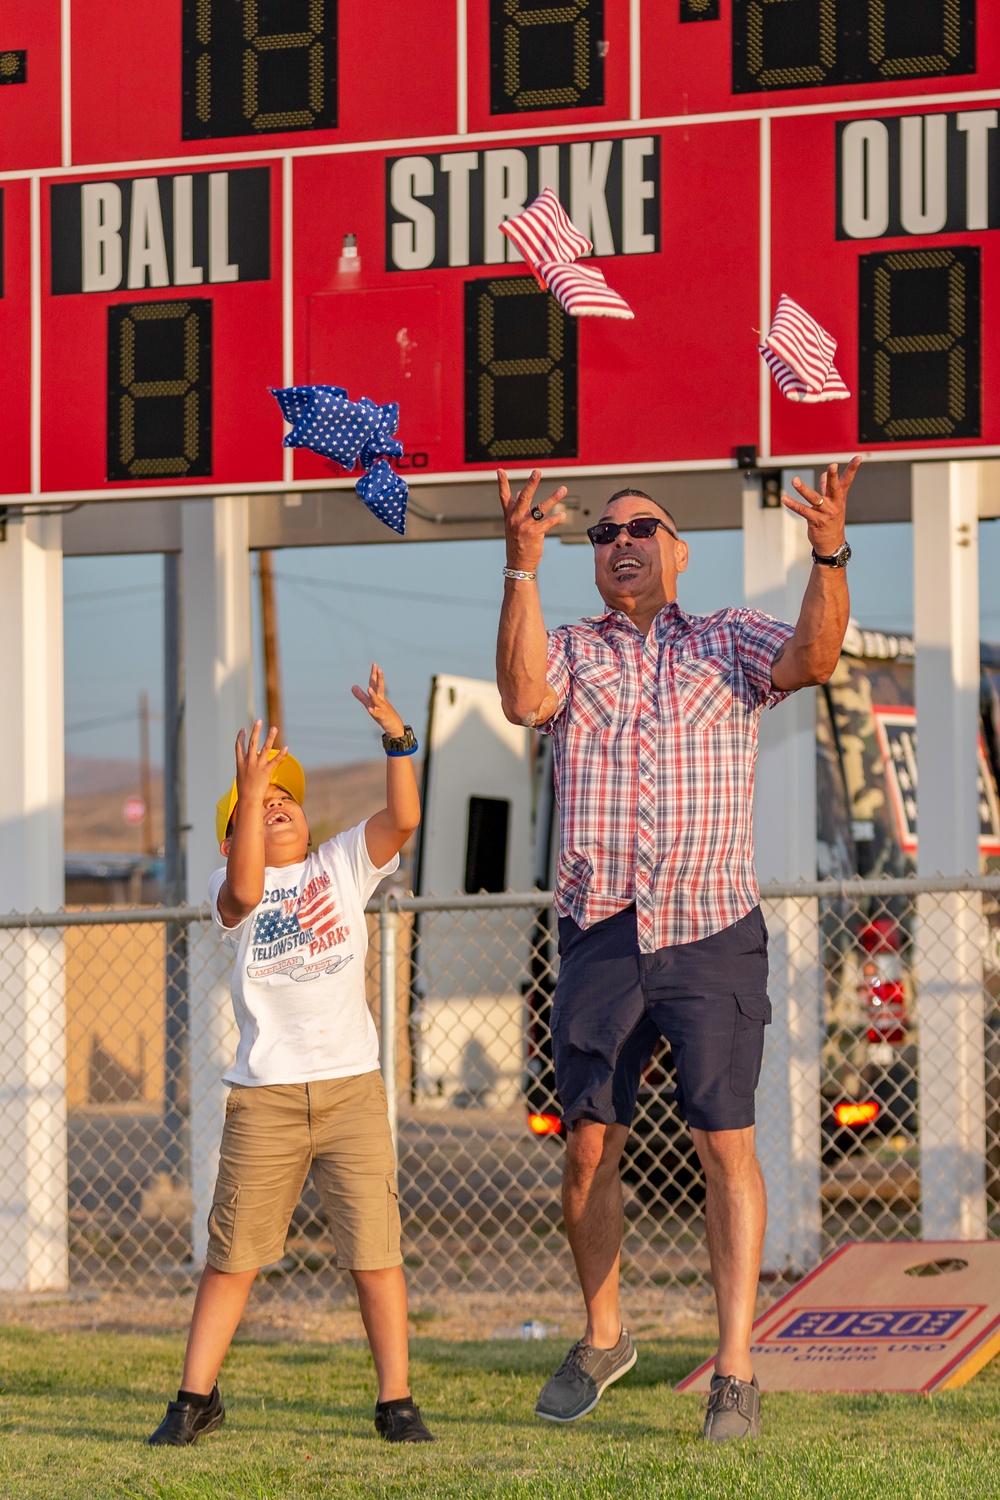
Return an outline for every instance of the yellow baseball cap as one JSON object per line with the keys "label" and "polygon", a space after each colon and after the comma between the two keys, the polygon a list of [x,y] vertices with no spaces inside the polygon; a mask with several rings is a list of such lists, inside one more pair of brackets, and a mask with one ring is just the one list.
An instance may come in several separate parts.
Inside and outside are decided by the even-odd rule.
{"label": "yellow baseball cap", "polygon": [[[300,762],[289,753],[271,774],[270,782],[277,785],[290,794],[299,805],[303,805],[305,793],[305,774]],[[230,820],[238,800],[237,784],[234,778],[231,788],[218,801],[216,811],[216,824],[217,842],[221,845],[225,839]],[[268,760],[275,760],[279,752],[273,749],[269,752]]]}

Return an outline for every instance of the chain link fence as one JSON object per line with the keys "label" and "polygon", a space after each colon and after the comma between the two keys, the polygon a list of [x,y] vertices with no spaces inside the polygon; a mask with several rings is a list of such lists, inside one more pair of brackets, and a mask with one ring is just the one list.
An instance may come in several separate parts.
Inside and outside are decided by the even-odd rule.
{"label": "chain link fence", "polygon": [[[844,1240],[980,1237],[1000,1233],[1000,877],[846,883],[767,888],[773,1011],[758,1099],[758,1142],[771,1202],[765,1270],[777,1276],[800,1273]],[[225,1092],[218,1079],[234,1046],[226,965],[202,909],[146,910],[0,918],[0,1291],[128,1291],[154,1296],[190,1288],[199,1272]],[[562,1292],[576,1285],[561,1222],[562,1135],[552,1075],[548,1024],[558,960],[550,895],[533,894],[443,899],[382,896],[369,910],[368,983],[397,1139],[405,1258],[412,1291],[430,1302],[463,1293]],[[663,1046],[646,1069],[624,1167],[626,1210],[623,1277],[627,1291],[704,1285],[706,1273],[703,1176],[674,1103],[670,1050]],[[308,1180],[279,1263],[264,1270],[263,1293],[313,1297],[339,1280],[330,1233]]]}

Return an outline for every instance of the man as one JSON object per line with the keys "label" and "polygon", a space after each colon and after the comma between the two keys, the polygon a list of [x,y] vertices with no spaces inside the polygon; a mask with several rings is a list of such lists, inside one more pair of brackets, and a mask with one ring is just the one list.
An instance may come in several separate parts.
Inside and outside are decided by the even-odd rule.
{"label": "man", "polygon": [[749,609],[727,609],[708,617],[687,616],[676,603],[677,581],[690,556],[670,514],[647,494],[627,487],[611,497],[590,535],[605,614],[546,633],[535,579],[546,535],[559,524],[564,487],[537,505],[538,470],[512,500],[506,474],[498,471],[508,561],[498,643],[498,682],[507,719],[553,734],[561,833],[555,896],[561,961],[552,1014],[554,1073],[568,1135],[562,1209],[587,1311],[587,1330],[540,1393],[536,1414],[551,1421],[572,1422],[594,1408],[604,1389],[634,1366],[637,1352],[620,1319],[618,1287],[623,1211],[619,1164],[628,1134],[642,1071],[661,1035],[670,1042],[681,1110],[688,1124],[706,1179],[706,1227],[720,1339],[704,1431],[710,1440],[756,1437],[760,1430],[760,1396],[750,1360],[750,1338],[766,1218],[765,1188],[754,1148],[754,1097],[768,1020],[766,936],[753,864],[751,809],[759,714],[796,689],[828,680],[837,662],[849,616],[844,525],[847,493],[861,460],[855,457],[841,476],[835,463],[824,472],[818,492],[795,480],[798,498],[781,498],[807,525],[815,560],[795,628]]}

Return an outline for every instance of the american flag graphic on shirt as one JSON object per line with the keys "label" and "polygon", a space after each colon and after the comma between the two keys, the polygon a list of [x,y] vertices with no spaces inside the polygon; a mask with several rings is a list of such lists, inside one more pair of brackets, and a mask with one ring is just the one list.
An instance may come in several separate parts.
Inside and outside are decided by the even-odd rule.
{"label": "american flag graphic on shirt", "polygon": [[337,908],[333,889],[328,885],[303,898],[297,912],[298,922],[302,929],[311,929],[317,936],[324,936],[333,930],[342,920]]}

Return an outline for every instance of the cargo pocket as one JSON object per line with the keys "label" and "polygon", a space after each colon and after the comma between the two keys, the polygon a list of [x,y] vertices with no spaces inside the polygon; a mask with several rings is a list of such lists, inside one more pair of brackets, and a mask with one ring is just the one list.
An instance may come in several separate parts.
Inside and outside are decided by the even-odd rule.
{"label": "cargo pocket", "polygon": [[730,1082],[733,1093],[740,1097],[753,1097],[759,1078],[763,1050],[764,1026],[771,1022],[772,1014],[770,1002],[765,992],[735,993],[736,1009],[732,1054]]}
{"label": "cargo pocket", "polygon": [[219,1180],[216,1185],[213,1203],[208,1218],[209,1246],[209,1257],[215,1256],[218,1260],[227,1260],[232,1256],[240,1194],[240,1187],[236,1184]]}
{"label": "cargo pocket", "polygon": [[682,717],[692,727],[708,730],[731,717],[733,705],[732,675],[734,663],[724,658],[712,657],[681,658],[674,662],[674,674]]}

